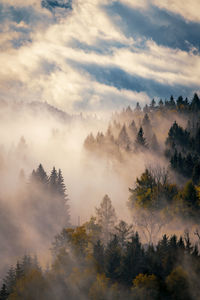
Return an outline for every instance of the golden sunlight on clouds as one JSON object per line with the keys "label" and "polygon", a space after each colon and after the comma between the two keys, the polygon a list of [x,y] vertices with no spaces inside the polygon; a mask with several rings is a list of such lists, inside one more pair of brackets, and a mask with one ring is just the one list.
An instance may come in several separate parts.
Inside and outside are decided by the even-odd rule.
{"label": "golden sunlight on clouds", "polygon": [[184,18],[189,21],[198,22],[200,22],[200,1],[198,0],[191,0],[187,1],[177,0],[167,0],[163,1],[157,0],[152,0],[153,4],[154,4],[160,8],[168,10],[172,12],[180,15]]}

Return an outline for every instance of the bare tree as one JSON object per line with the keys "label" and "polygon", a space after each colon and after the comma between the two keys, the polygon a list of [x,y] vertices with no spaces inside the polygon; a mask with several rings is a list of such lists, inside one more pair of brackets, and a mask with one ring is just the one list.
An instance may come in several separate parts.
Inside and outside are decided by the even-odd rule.
{"label": "bare tree", "polygon": [[153,209],[149,209],[139,208],[141,209],[136,209],[134,212],[134,222],[137,229],[144,237],[146,241],[146,242],[151,244],[156,241],[161,230],[169,221],[167,217],[161,212],[159,212]]}

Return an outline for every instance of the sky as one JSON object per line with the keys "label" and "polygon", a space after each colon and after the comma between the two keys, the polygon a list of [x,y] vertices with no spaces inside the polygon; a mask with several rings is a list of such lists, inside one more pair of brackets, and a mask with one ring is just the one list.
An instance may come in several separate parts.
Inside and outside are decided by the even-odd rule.
{"label": "sky", "polygon": [[0,100],[13,101],[43,101],[71,113],[107,111],[116,110],[129,105],[134,107],[137,100],[142,105],[150,102],[152,98],[161,99],[169,98],[172,93],[176,98],[180,95],[191,97],[194,92],[199,92],[200,80],[200,0],[189,0],[184,3],[180,0],[120,0],[116,1],[108,0],[0,0]]}

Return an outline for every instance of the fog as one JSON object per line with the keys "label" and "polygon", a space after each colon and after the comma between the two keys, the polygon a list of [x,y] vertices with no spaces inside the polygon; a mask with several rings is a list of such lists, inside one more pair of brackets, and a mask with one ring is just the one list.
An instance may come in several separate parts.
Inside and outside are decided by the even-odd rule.
{"label": "fog", "polygon": [[[95,211],[105,194],[108,194],[116,211],[118,220],[124,220],[135,225],[134,230],[139,230],[143,242],[147,242],[145,238],[137,224],[134,214],[130,213],[127,204],[130,195],[129,188],[133,188],[136,180],[148,166],[160,166],[168,169],[168,163],[163,154],[164,144],[169,128],[175,119],[185,127],[186,123],[185,119],[172,114],[160,122],[159,115],[154,115],[151,120],[153,131],[157,136],[162,149],[158,152],[149,151],[127,152],[122,148],[119,155],[117,148],[110,149],[108,144],[94,151],[90,151],[84,144],[87,137],[91,132],[95,136],[102,131],[105,136],[111,126],[116,139],[119,134],[119,129],[114,130],[114,121],[120,122],[121,126],[125,123],[127,127],[132,120],[132,116],[115,113],[111,115],[85,114],[70,115],[66,112],[61,111],[47,103],[35,102],[26,103],[20,102],[11,103],[2,102],[0,108],[0,172],[1,176],[0,187],[1,227],[0,235],[2,243],[1,259],[3,262],[0,271],[0,275],[4,274],[8,266],[15,263],[17,259],[25,253],[36,253],[44,269],[51,260],[50,250],[54,236],[60,232],[65,224],[61,220],[60,212],[55,209],[49,201],[45,191],[34,191],[39,194],[38,202],[32,198],[29,186],[31,173],[41,163],[48,176],[55,165],[56,170],[61,169],[67,190],[72,226],[83,224],[95,215]],[[175,224],[171,224],[163,227],[161,231],[157,233],[156,240],[165,232],[182,234],[184,228],[192,228],[193,224],[185,224],[180,220]],[[134,120],[137,128],[141,126],[144,113],[140,112],[134,112]],[[176,181],[182,184],[182,179],[176,176]],[[176,175],[170,172],[171,179]],[[132,144],[136,137],[132,136]]]}

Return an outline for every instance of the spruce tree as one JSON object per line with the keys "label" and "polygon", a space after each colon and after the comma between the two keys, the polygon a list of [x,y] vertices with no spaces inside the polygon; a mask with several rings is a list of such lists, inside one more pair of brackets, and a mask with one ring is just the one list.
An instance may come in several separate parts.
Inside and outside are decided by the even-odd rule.
{"label": "spruce tree", "polygon": [[192,176],[192,180],[195,185],[196,185],[200,183],[200,163],[199,163],[195,164],[195,165],[193,169]]}
{"label": "spruce tree", "polygon": [[57,181],[58,175],[56,170],[54,166],[49,177],[49,187],[51,192],[56,193],[57,191]]}
{"label": "spruce tree", "polygon": [[35,177],[38,182],[39,183],[45,184],[44,185],[48,183],[48,177],[42,165],[43,164],[40,164],[37,169],[35,173]]}
{"label": "spruce tree", "polygon": [[183,190],[182,194],[182,198],[184,201],[185,205],[189,208],[199,208],[199,199],[197,191],[192,181],[188,181],[190,182],[187,182]]}
{"label": "spruce tree", "polygon": [[110,241],[109,242],[105,251],[105,255],[104,259],[105,263],[105,273],[107,277],[112,279],[115,280],[119,279],[120,275],[121,254],[121,251],[118,239],[117,240],[116,234],[113,239]]}
{"label": "spruce tree", "polygon": [[129,126],[129,128],[128,126],[131,136],[135,136],[137,133],[137,129],[135,123],[135,122],[133,119],[132,121]]}
{"label": "spruce tree", "polygon": [[0,300],[4,300],[8,299],[9,293],[7,289],[7,288],[6,284],[3,284],[1,289],[0,292]]}
{"label": "spruce tree", "polygon": [[57,190],[59,199],[62,203],[60,204],[63,205],[64,211],[65,209],[66,219],[66,226],[70,225],[70,221],[69,206],[67,203],[69,201],[68,196],[66,192],[66,187],[64,183],[64,178],[63,178],[61,169],[59,169],[57,179]]}
{"label": "spruce tree", "polygon": [[102,273],[104,270],[104,247],[100,240],[99,239],[95,245],[94,244],[93,251],[93,256],[95,260],[95,264],[97,271],[97,272]]}
{"label": "spruce tree", "polygon": [[130,140],[128,135],[127,132],[125,124],[124,124],[119,134],[117,141],[118,145],[126,149],[129,145],[130,147]]}
{"label": "spruce tree", "polygon": [[3,281],[6,287],[8,292],[11,293],[16,282],[16,272],[13,266],[11,266],[10,269],[9,269],[7,274]]}
{"label": "spruce tree", "polygon": [[147,148],[146,138],[145,140],[144,135],[143,129],[141,126],[140,129],[139,129],[135,143],[136,149],[139,148]]}
{"label": "spruce tree", "polygon": [[151,139],[151,144],[150,142],[151,148],[152,150],[156,152],[159,152],[160,149],[157,138],[155,134],[156,133],[154,133]]}
{"label": "spruce tree", "polygon": [[135,110],[136,112],[140,112],[141,111],[141,107],[138,101],[136,104]]}

